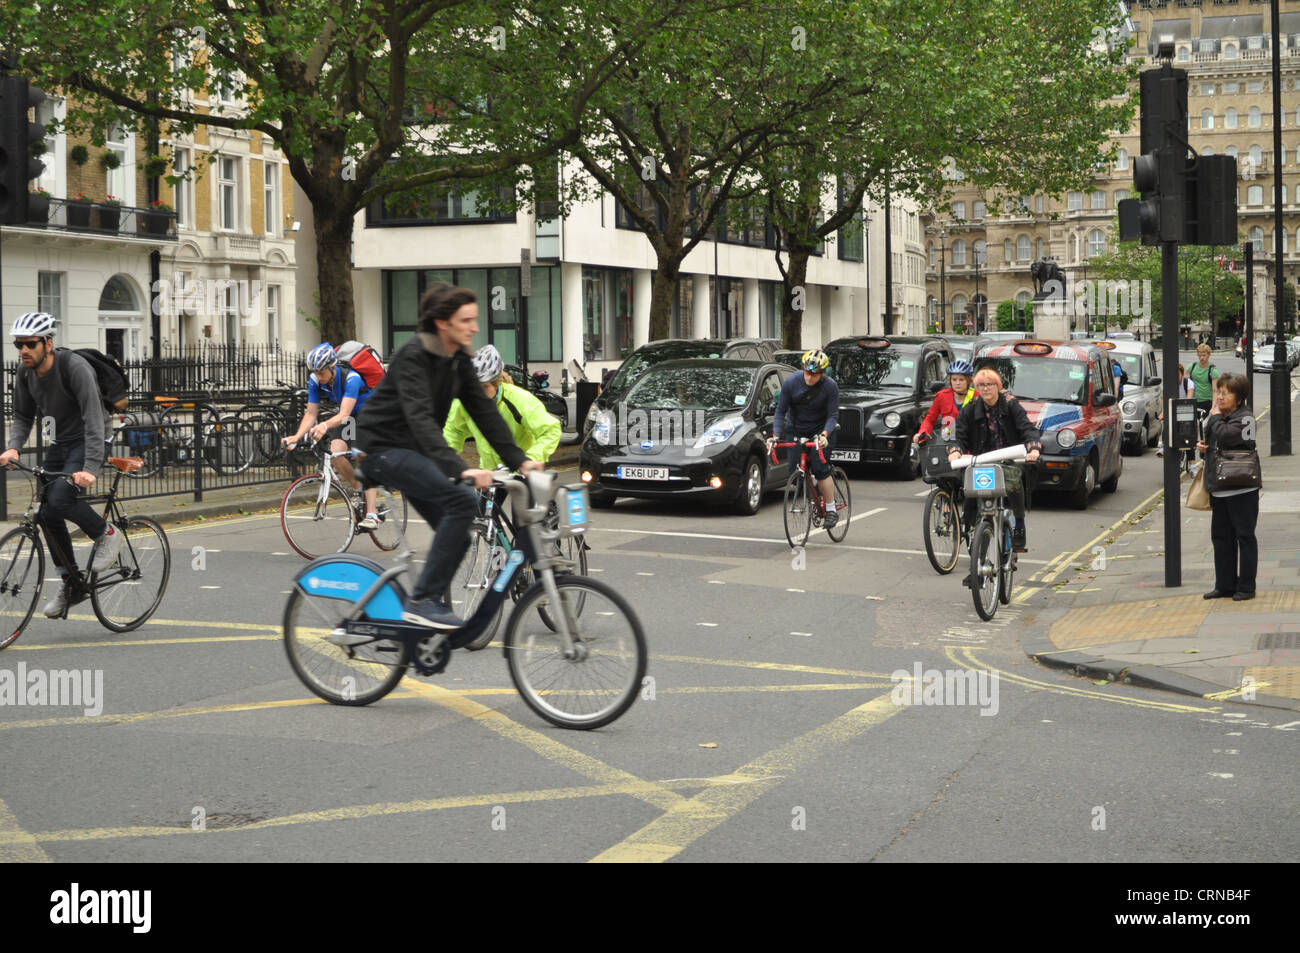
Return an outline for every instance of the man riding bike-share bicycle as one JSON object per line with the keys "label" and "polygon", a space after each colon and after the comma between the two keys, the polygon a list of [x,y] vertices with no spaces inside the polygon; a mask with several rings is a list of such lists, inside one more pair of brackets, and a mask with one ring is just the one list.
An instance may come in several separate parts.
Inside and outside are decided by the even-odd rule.
{"label": "man riding bike-share bicycle", "polygon": [[478,496],[471,487],[483,490],[493,483],[490,470],[467,467],[442,436],[454,399],[458,399],[486,439],[508,466],[527,472],[544,468],[542,461],[528,460],[513,440],[494,403],[484,393],[476,375],[470,345],[479,328],[475,292],[440,283],[428,289],[420,300],[418,330],[394,355],[386,375],[358,420],[357,446],[367,454],[363,466],[367,480],[399,490],[436,532],[423,569],[408,599],[402,618],[409,622],[441,629],[459,628],[464,622],[452,611],[447,593],[456,569],[469,547],[469,528],[478,510]]}
{"label": "man riding bike-share bicycle", "polygon": [[816,456],[810,457],[810,465],[825,505],[824,528],[829,529],[838,523],[829,450],[833,446],[839,406],[839,391],[837,383],[826,372],[830,362],[828,356],[821,349],[811,349],[803,354],[800,363],[803,373],[790,375],[782,385],[773,426],[773,436],[768,442],[768,454],[776,442],[797,441],[787,452],[791,472],[799,466],[801,448],[797,443],[816,437],[819,447],[826,451],[827,463]]}
{"label": "man riding bike-share bicycle", "polygon": [[[351,370],[345,375],[339,372],[337,351],[327,342],[317,346],[307,355],[307,366],[311,376],[308,387],[307,406],[297,432],[281,440],[290,450],[308,433],[315,442],[330,436],[329,449],[336,454],[349,450],[348,441],[344,439],[344,426],[358,414],[375,392],[368,389],[361,375]],[[377,491],[369,488],[365,493],[365,516],[357,525],[360,530],[372,531],[378,528]],[[352,465],[346,455],[334,458],[340,476],[354,487],[360,488],[360,481],[355,477]],[[317,422],[322,392],[339,407],[337,413],[325,421]]]}
{"label": "man riding bike-share bicycle", "polygon": [[[85,359],[70,350],[56,355],[54,342],[56,319],[48,313],[34,312],[19,316],[10,329],[23,366],[13,393],[13,429],[6,449],[0,456],[0,465],[8,467],[17,459],[37,415],[53,425],[52,438],[42,465],[47,470],[72,472],[71,483],[60,479],[48,488],[38,516],[55,559],[63,569],[65,584],[43,609],[48,618],[58,618],[68,607],[67,576],[74,565],[71,539],[65,521],[72,520],[95,544],[90,571],[102,572],[112,565],[122,546],[122,534],[95,512],[79,491],[93,486],[105,459],[108,419],[94,371]],[[66,377],[56,370],[56,362],[66,362]]]}
{"label": "man riding bike-share bicycle", "polygon": [[[965,453],[978,455],[994,450],[1024,444],[1029,450],[1025,462],[1032,463],[1038,459],[1041,446],[1040,431],[1033,427],[1020,402],[1002,393],[1003,382],[999,372],[987,366],[976,373],[974,379],[978,398],[963,407],[957,418],[955,442],[957,446],[949,450],[949,461],[955,460]],[[1003,465],[1007,494],[1015,519],[1012,536],[1012,547],[1017,552],[1027,552],[1025,519],[1026,501],[1023,469],[1018,463]],[[964,523],[971,525],[973,514],[973,502],[968,500]]]}

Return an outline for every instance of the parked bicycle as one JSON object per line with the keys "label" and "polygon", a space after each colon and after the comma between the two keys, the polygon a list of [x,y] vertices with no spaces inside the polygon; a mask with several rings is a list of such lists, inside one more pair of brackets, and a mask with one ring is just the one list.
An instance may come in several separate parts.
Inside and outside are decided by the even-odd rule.
{"label": "parked bicycle", "polygon": [[154,396],[155,410],[129,413],[122,416],[113,436],[113,451],[138,457],[142,462],[140,468],[130,475],[136,478],[146,478],[169,467],[204,464],[220,474],[245,472],[255,459],[250,431],[232,414],[224,414],[214,404],[182,400],[168,396]]}
{"label": "parked bicycle", "polygon": [[[524,702],[540,717],[562,728],[591,729],[611,723],[629,708],[640,691],[648,660],[643,628],[629,604],[611,586],[572,572],[572,563],[555,553],[554,541],[565,534],[579,535],[585,530],[588,510],[585,486],[556,488],[554,473],[534,473],[526,477],[494,478],[509,494],[519,529],[518,543],[476,609],[459,630],[436,630],[404,622],[405,582],[412,579],[411,552],[402,533],[397,564],[387,569],[370,559],[340,553],[315,560],[297,574],[283,616],[285,648],[295,673],[313,693],[336,705],[366,705],[387,695],[407,672],[428,677],[446,669],[452,648],[465,647],[497,613],[518,571],[529,566],[537,579],[513,606],[504,626],[503,649],[511,679]],[[550,500],[557,500],[561,522],[554,530],[545,527]]]}
{"label": "parked bicycle", "polygon": [[363,491],[343,482],[333,467],[333,459],[340,456],[356,456],[358,452],[350,450],[330,452],[327,443],[305,439],[299,443],[314,455],[318,472],[306,474],[289,483],[280,503],[280,519],[284,535],[294,551],[305,558],[312,559],[331,553],[346,551],[358,533],[368,534],[379,549],[389,552],[396,548],[407,521],[407,506],[404,496],[390,493],[377,509],[379,526],[370,531],[357,528],[367,513]]}
{"label": "parked bicycle", "polygon": [[[789,545],[793,548],[805,545],[813,528],[821,528],[826,514],[825,503],[809,466],[809,451],[815,451],[822,463],[827,462],[823,450],[814,438],[803,441],[781,442],[773,444],[771,457],[774,464],[780,463],[776,450],[796,446],[802,446],[798,465],[789,475],[785,489],[784,516],[785,531]],[[832,466],[831,472],[838,521],[826,531],[832,540],[839,542],[845,538],[850,522],[850,493],[847,475],[840,466]]]}
{"label": "parked bicycle", "polygon": [[965,503],[961,474],[953,474],[947,463],[948,445],[942,442],[934,443],[926,439],[921,444],[923,481],[933,486],[925,501],[923,513],[923,538],[927,556],[934,570],[941,574],[948,574],[955,568],[962,546],[969,547],[969,528],[963,525],[961,514]]}
{"label": "parked bicycle", "polygon": [[[56,563],[67,575],[69,596],[61,618],[67,618],[67,608],[90,598],[96,618],[115,633],[135,630],[154,614],[164,595],[170,574],[170,548],[164,529],[152,518],[124,515],[116,497],[121,476],[141,466],[139,458],[110,458],[106,461],[117,469],[106,497],[103,517],[125,537],[115,564],[98,573],[90,571],[93,547],[88,550],[85,568],[77,567],[73,553],[60,553],[51,548]],[[36,519],[37,510],[53,480],[70,478],[73,474],[26,466],[15,460],[14,467],[33,475],[32,500],[19,525],[0,538],[0,615],[4,620],[0,635],[0,650],[9,646],[18,638],[32,617],[43,588],[45,566],[45,549]]]}
{"label": "parked bicycle", "polygon": [[954,470],[966,469],[962,487],[966,496],[978,501],[978,515],[971,531],[970,542],[970,572],[968,582],[976,610],[982,619],[989,621],[995,616],[999,602],[1009,604],[1018,559],[1012,544],[1013,515],[1007,497],[1002,462],[1021,462],[1027,457],[1028,449],[1022,445],[995,450],[977,457],[963,456],[950,464]]}
{"label": "parked bicycle", "polygon": [[[480,492],[480,509],[470,528],[470,546],[453,579],[450,597],[453,608],[463,618],[470,618],[508,561],[509,555],[517,546],[519,530],[515,522],[503,509],[504,493],[496,486]],[[557,568],[557,573],[568,572],[587,575],[586,543],[583,535],[559,533],[551,545],[556,556],[573,565],[571,569]],[[499,612],[485,623],[479,635],[464,647],[479,651],[490,643],[503,615]],[[526,567],[516,574],[509,590],[512,601],[517,603],[535,580],[532,570]],[[547,530],[559,530],[558,508],[552,502],[544,525]],[[581,614],[583,601],[579,596],[575,611]]]}

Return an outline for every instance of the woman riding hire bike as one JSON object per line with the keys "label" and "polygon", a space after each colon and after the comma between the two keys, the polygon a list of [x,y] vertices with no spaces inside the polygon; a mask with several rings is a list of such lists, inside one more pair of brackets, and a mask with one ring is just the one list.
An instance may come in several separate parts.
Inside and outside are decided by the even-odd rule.
{"label": "woman riding hire bike", "polygon": [[[546,461],[555,451],[561,438],[561,422],[548,412],[540,400],[515,383],[505,370],[501,356],[495,346],[487,345],[479,349],[473,360],[474,369],[486,396],[494,401],[517,446],[523,450],[528,459]],[[474,438],[482,469],[491,470],[501,465],[501,458],[470,417],[460,400],[456,399],[452,403],[443,432],[445,441],[452,450],[460,453],[468,437]]]}
{"label": "woman riding hire bike", "polygon": [[913,439],[913,443],[920,444],[929,439],[937,422],[942,422],[941,440],[954,440],[957,417],[962,408],[974,398],[975,392],[970,385],[974,369],[968,361],[955,360],[946,368],[950,386],[941,390],[937,393],[929,411]]}

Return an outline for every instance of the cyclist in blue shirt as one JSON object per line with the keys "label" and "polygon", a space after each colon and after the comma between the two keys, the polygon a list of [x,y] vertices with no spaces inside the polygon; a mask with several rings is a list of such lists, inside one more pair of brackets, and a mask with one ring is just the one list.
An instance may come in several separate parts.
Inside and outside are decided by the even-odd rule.
{"label": "cyclist in blue shirt", "polygon": [[[327,342],[319,345],[308,354],[307,363],[311,376],[308,386],[307,407],[296,433],[281,440],[290,450],[307,434],[317,441],[330,436],[330,450],[337,453],[348,450],[355,435],[355,418],[373,393],[359,373],[350,370],[345,374],[339,373],[337,351]],[[372,531],[378,527],[377,489],[368,489],[365,494],[366,514],[357,527],[362,530]],[[337,457],[334,462],[341,477],[355,487],[360,489],[360,482],[355,478],[352,463],[348,457]],[[339,408],[336,413],[325,421],[317,422],[322,394]]]}
{"label": "cyclist in blue shirt", "polygon": [[[839,408],[838,385],[826,372],[830,362],[828,356],[818,348],[804,353],[801,359],[802,374],[791,374],[782,385],[773,427],[772,443],[790,440],[803,441],[815,437],[829,459],[829,448],[833,445]],[[818,455],[810,455],[810,465],[825,505],[824,527],[829,529],[838,522],[830,462],[823,463]],[[797,468],[802,450],[800,446],[788,448],[788,460],[792,471]]]}

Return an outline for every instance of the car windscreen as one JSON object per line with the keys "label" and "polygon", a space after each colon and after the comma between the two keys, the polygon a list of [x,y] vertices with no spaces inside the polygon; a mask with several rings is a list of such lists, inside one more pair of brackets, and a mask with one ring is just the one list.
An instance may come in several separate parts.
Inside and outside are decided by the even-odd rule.
{"label": "car windscreen", "polygon": [[976,361],[976,370],[991,366],[1000,373],[1006,387],[1018,399],[1036,400],[1082,404],[1086,401],[1088,378],[1087,362],[1046,357],[1030,357],[1012,356],[995,358],[985,357]]}
{"label": "car windscreen", "polygon": [[615,393],[626,390],[641,374],[654,365],[665,361],[689,358],[716,358],[722,356],[715,347],[683,341],[680,345],[659,347],[634,352],[623,363],[607,384],[606,391]]}
{"label": "car windscreen", "polygon": [[970,362],[972,358],[974,349],[974,342],[967,343],[957,342],[950,342],[950,348],[952,352],[954,361],[961,360]]}
{"label": "car windscreen", "polygon": [[897,348],[874,350],[857,348],[850,350],[836,350],[828,354],[831,361],[830,374],[840,388],[873,389],[888,387],[912,389],[919,373],[918,352],[911,350],[904,351]]}
{"label": "car windscreen", "polygon": [[633,386],[624,399],[628,406],[656,408],[678,408],[694,410],[715,411],[740,408],[748,402],[752,387],[756,368],[732,368],[705,366],[697,368],[677,366],[668,368],[656,367],[646,372]]}
{"label": "car windscreen", "polygon": [[1140,382],[1144,377],[1142,373],[1142,354],[1121,353],[1111,351],[1110,356],[1112,360],[1118,362],[1132,383]]}

